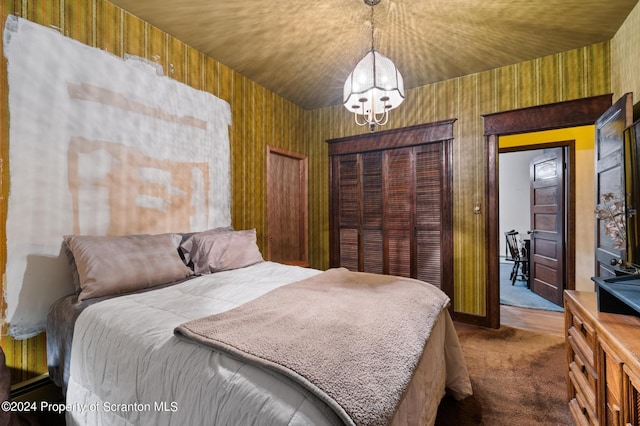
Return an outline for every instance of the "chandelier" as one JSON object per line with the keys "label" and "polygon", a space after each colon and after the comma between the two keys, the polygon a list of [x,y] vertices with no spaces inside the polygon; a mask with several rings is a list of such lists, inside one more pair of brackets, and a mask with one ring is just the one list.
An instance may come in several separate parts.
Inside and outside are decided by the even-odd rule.
{"label": "chandelier", "polygon": [[371,7],[371,49],[358,63],[347,79],[344,86],[343,103],[346,109],[354,113],[356,123],[360,126],[369,125],[372,133],[376,125],[383,125],[387,123],[389,111],[399,106],[404,101],[404,88],[402,76],[392,61],[378,52],[374,48],[374,6],[378,4],[381,0],[364,0],[364,3]]}

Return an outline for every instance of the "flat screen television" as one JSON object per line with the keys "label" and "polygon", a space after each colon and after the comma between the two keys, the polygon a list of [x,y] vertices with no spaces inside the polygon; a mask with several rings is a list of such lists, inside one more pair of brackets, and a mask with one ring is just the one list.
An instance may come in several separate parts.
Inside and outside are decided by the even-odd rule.
{"label": "flat screen television", "polygon": [[624,177],[625,181],[626,227],[626,252],[625,259],[627,266],[637,270],[640,270],[640,121],[638,121],[624,131]]}

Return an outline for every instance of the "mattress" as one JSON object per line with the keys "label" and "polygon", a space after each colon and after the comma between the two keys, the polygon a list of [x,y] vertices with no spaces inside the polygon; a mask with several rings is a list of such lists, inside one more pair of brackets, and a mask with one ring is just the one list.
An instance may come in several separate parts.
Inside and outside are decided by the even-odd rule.
{"label": "mattress", "polygon": [[[223,353],[176,338],[173,334],[174,328],[187,321],[228,310],[254,299],[278,287],[316,275],[321,271],[269,262],[264,262],[250,267],[201,276],[181,283],[156,290],[109,299],[84,307],[74,322],[67,390],[67,425],[108,425],[197,425],[202,424],[329,425],[344,424],[337,415],[322,401],[302,387],[284,376],[241,361]],[[459,399],[471,394],[471,387],[453,325],[447,311],[443,309],[432,331],[413,379],[394,417],[394,424],[433,424],[438,405],[447,388]]]}

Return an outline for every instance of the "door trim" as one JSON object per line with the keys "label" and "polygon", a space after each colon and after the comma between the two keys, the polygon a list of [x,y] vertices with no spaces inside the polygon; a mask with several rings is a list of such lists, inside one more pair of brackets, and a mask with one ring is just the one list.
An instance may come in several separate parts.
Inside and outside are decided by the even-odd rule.
{"label": "door trim", "polygon": [[499,279],[499,235],[498,212],[499,205],[498,190],[498,138],[505,135],[531,132],[588,125],[592,125],[612,104],[612,94],[598,96],[490,114],[482,115],[484,120],[485,158],[485,190],[486,214],[485,225],[486,233],[485,256],[487,262],[486,279],[486,315],[481,323],[485,326],[495,328],[500,328]]}

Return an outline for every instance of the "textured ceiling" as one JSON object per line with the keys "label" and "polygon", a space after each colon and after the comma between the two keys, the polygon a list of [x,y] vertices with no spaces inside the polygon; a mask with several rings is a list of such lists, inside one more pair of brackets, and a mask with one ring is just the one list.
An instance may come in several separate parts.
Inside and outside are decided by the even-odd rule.
{"label": "textured ceiling", "polygon": [[[264,1],[250,0],[110,0],[115,4],[302,107],[312,109],[341,103],[344,81],[355,65],[370,48],[370,8],[361,0],[329,0],[319,1],[285,0]],[[383,0],[374,8],[375,48],[394,62],[402,74],[407,89],[610,40],[639,0]]]}

